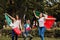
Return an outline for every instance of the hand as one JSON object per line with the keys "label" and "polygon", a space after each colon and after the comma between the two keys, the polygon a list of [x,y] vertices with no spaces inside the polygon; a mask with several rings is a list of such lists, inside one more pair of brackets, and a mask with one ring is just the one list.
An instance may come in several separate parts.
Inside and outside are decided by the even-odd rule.
{"label": "hand", "polygon": [[52,20],[56,20],[56,18],[52,18]]}
{"label": "hand", "polygon": [[6,13],[5,13],[6,15],[8,14]]}
{"label": "hand", "polygon": [[8,14],[6,13],[6,15],[10,15]]}
{"label": "hand", "polygon": [[56,20],[56,18],[53,19]]}
{"label": "hand", "polygon": [[33,10],[33,13],[35,13],[35,10]]}
{"label": "hand", "polygon": [[25,32],[25,30],[20,30],[23,32]]}
{"label": "hand", "polygon": [[5,14],[9,16],[9,14],[5,13]]}

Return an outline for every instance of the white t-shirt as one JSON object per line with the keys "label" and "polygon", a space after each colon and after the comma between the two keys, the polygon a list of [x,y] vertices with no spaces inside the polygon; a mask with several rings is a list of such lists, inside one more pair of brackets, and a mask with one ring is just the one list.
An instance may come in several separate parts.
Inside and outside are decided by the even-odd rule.
{"label": "white t-shirt", "polygon": [[15,22],[10,24],[10,25],[12,28],[13,29],[17,27],[19,28],[19,26],[21,22],[21,20],[16,20]]}
{"label": "white t-shirt", "polygon": [[45,20],[43,16],[42,19],[41,17],[38,21],[39,23],[39,27],[44,27]]}
{"label": "white t-shirt", "polygon": [[39,27],[44,27],[45,19],[46,18],[49,16],[45,14],[42,14],[46,17],[43,17],[38,20],[39,24]]}

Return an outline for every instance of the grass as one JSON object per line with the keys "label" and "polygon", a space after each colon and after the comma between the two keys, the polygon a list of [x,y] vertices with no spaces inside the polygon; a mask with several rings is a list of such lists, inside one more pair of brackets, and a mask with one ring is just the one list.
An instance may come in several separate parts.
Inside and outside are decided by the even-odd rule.
{"label": "grass", "polygon": [[[11,37],[4,36],[0,36],[0,40],[11,40]],[[45,37],[45,40],[60,40],[60,38],[53,38]],[[31,40],[41,40],[41,38],[37,37],[33,37],[33,39]],[[23,40],[23,38],[18,38],[18,40]]]}

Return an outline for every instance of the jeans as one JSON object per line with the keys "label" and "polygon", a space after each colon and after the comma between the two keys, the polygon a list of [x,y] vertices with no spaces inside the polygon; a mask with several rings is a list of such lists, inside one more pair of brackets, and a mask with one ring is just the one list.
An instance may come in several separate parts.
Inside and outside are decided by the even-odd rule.
{"label": "jeans", "polygon": [[[18,36],[12,29],[12,40],[17,40]],[[14,37],[15,37],[15,38],[14,39]]]}
{"label": "jeans", "polygon": [[41,36],[41,40],[45,40],[44,39],[45,27],[40,27],[38,28],[39,36]]}

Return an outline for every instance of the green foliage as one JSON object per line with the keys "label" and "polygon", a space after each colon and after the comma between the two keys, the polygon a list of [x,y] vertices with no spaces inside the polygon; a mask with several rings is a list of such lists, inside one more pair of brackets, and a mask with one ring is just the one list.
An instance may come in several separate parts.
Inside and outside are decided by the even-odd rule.
{"label": "green foliage", "polygon": [[47,2],[43,2],[46,0],[0,0],[0,13],[1,15],[0,16],[1,20],[4,20],[4,15],[2,15],[6,12],[13,16],[13,15],[18,14],[19,14],[22,19],[24,14],[27,15],[27,19],[31,19],[29,20],[33,19],[34,15],[33,17],[33,9],[35,9],[41,12],[47,12],[49,14],[55,15],[55,18],[57,14],[60,13],[60,3],[56,3],[52,6],[49,6],[45,3]]}
{"label": "green foliage", "polygon": [[2,29],[3,28],[0,24],[0,29]]}
{"label": "green foliage", "polygon": [[[46,30],[45,33],[45,37],[60,37],[59,34],[60,36],[60,28],[54,28],[56,29]],[[7,35],[11,36],[11,29],[3,29],[2,32],[3,36],[6,35]],[[33,29],[29,32],[35,37],[39,36],[38,35],[38,29]],[[20,37],[23,37],[21,34]]]}

